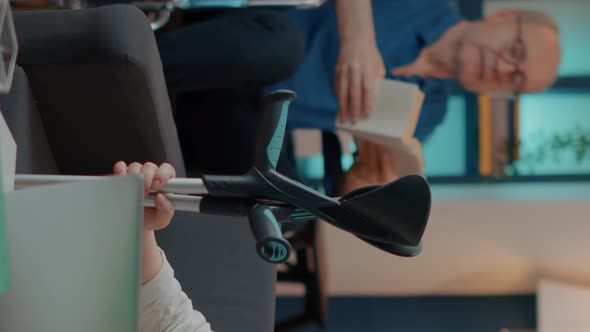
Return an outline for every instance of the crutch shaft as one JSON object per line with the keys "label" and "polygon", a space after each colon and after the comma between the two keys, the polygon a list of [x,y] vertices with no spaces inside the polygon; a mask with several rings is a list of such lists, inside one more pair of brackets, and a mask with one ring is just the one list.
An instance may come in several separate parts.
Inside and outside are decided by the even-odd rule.
{"label": "crutch shaft", "polygon": [[[80,176],[58,175],[22,175],[16,175],[15,188],[19,189],[36,186],[57,184],[67,182],[90,180],[96,180],[102,178],[101,176]],[[161,188],[158,192],[165,193],[201,195],[205,195],[209,193],[201,178],[174,178],[169,180],[167,184]]]}

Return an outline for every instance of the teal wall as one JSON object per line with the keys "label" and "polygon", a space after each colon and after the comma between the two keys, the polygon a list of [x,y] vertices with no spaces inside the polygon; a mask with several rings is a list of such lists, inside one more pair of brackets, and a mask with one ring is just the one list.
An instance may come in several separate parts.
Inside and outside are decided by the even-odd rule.
{"label": "teal wall", "polygon": [[443,123],[436,129],[431,137],[424,143],[423,148],[425,163],[425,174],[428,176],[463,176],[466,171],[466,136],[465,131],[466,119],[466,114],[465,99],[461,96],[453,96],[449,98],[448,107],[448,112]]}

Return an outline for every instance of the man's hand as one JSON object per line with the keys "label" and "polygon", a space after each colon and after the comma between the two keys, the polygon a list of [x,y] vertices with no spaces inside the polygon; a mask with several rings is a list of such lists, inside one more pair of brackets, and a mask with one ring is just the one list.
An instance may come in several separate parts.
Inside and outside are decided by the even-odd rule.
{"label": "man's hand", "polygon": [[371,4],[371,0],[336,0],[336,9],[338,20],[338,28],[340,40],[340,50],[336,66],[334,82],[334,91],[339,103],[338,121],[344,123],[355,123],[359,120],[370,115],[374,109],[375,86],[377,79],[385,77],[386,72],[382,57],[377,46]]}
{"label": "man's hand", "polygon": [[427,54],[424,50],[419,57],[413,62],[405,65],[394,68],[391,70],[391,74],[408,78],[415,76],[426,78],[430,70],[430,67],[426,59]]}
{"label": "man's hand", "polygon": [[342,196],[356,189],[371,185],[379,185],[389,183],[396,180],[399,176],[395,173],[393,155],[391,150],[387,148],[365,140],[366,141],[359,141],[358,154],[356,159],[353,165],[345,175],[338,191],[338,195]]}
{"label": "man's hand", "polygon": [[[163,260],[155,239],[154,231],[162,229],[169,225],[174,214],[174,205],[162,194],[158,194],[155,198],[155,208],[144,208],[143,245],[142,284],[145,284],[156,276],[160,270]],[[117,175],[142,174],[144,178],[144,196],[148,196],[151,191],[157,191],[168,182],[168,180],[175,177],[175,169],[169,164],[165,163],[158,167],[155,163],[149,163],[142,164],[135,162],[129,165],[121,161],[115,164],[113,172]]]}
{"label": "man's hand", "polygon": [[[391,72],[394,76],[402,76],[408,78],[413,77],[446,79],[452,76],[455,69],[447,65],[440,61],[436,54],[437,54],[436,43],[421,50],[420,55],[412,62],[392,69]],[[440,53],[439,49],[438,53]]]}

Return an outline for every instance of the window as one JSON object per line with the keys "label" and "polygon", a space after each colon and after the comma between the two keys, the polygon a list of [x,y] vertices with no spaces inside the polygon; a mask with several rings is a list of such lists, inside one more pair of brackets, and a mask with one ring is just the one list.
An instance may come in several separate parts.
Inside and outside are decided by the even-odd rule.
{"label": "window", "polygon": [[590,94],[582,93],[567,93],[549,92],[538,95],[524,95],[521,102],[520,123],[520,159],[514,165],[519,175],[557,175],[590,174],[590,115],[587,110],[590,103]]}
{"label": "window", "polygon": [[445,119],[441,125],[434,131],[433,135],[423,145],[423,150],[425,162],[425,173],[428,177],[439,176],[449,177],[450,176],[463,176],[466,172],[466,106],[464,96],[451,96],[447,105],[448,109]]}

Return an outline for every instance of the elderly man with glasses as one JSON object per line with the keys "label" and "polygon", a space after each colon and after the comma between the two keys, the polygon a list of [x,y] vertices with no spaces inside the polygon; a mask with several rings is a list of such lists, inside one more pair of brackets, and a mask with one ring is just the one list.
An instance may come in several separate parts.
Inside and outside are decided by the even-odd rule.
{"label": "elderly man with glasses", "polygon": [[[356,22],[364,21],[364,25],[349,26],[346,14],[351,7],[343,8],[344,1],[329,1],[324,7],[304,12],[288,13],[303,32],[307,44],[303,62],[290,78],[271,87],[296,90],[299,97],[291,106],[289,128],[334,129],[337,120],[343,122],[355,122],[372,114],[376,80],[383,77],[412,82],[419,85],[426,95],[414,137],[421,142],[425,141],[444,118],[452,80],[456,80],[466,89],[474,92],[517,96],[522,93],[540,91],[547,88],[555,81],[560,60],[560,48],[558,28],[552,18],[541,12],[530,10],[503,10],[475,22],[463,19],[449,0],[354,0]],[[395,156],[386,158],[381,155],[388,153],[387,149],[373,146],[370,153],[362,153],[372,145],[364,141],[359,147],[357,163],[345,176],[344,191],[352,189],[358,185],[366,185],[370,174],[381,171],[382,175],[375,178],[387,181],[395,179]],[[376,155],[379,160],[362,160]]]}

